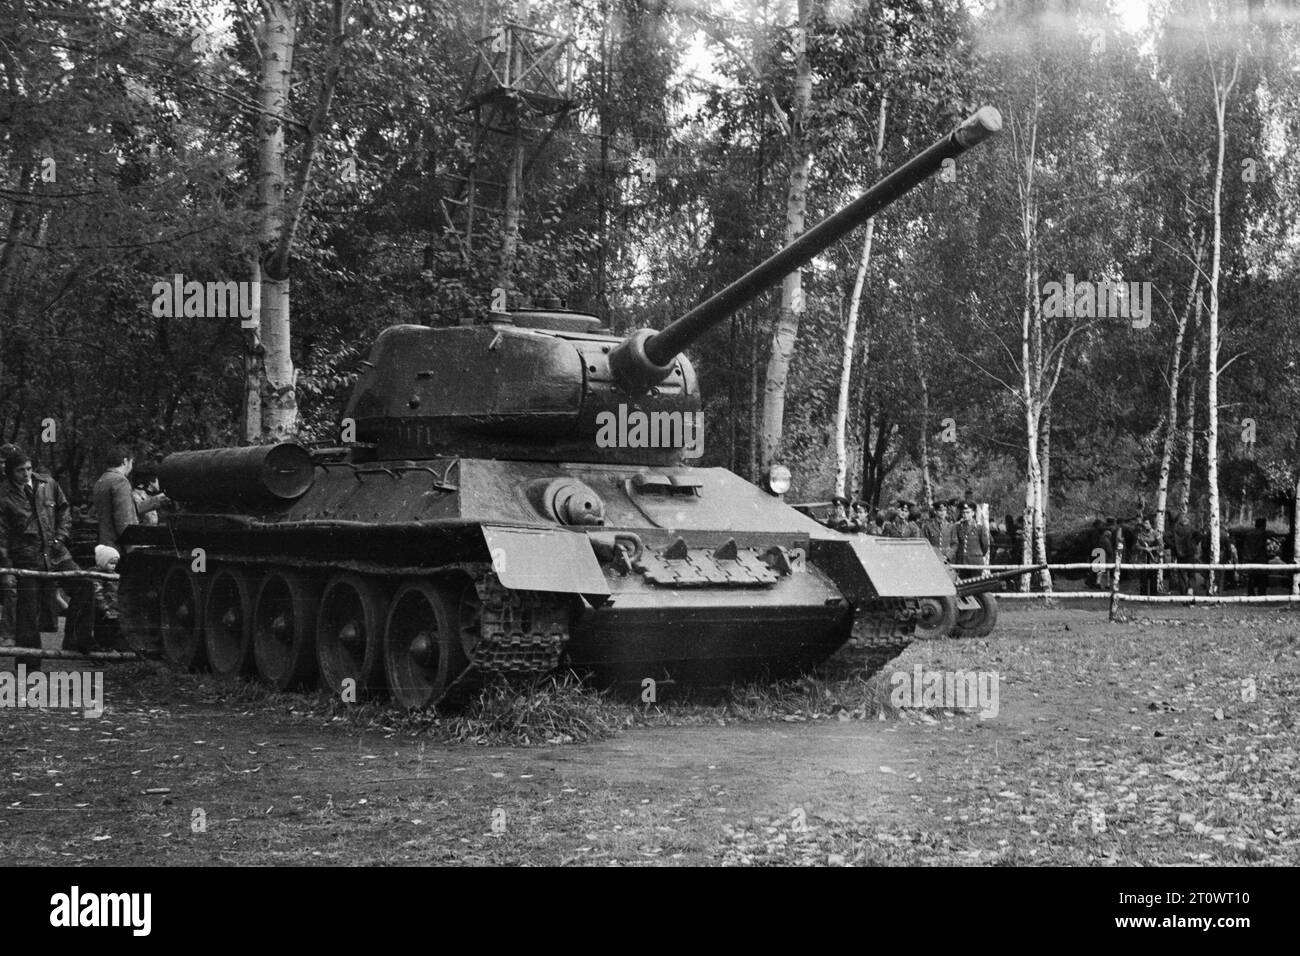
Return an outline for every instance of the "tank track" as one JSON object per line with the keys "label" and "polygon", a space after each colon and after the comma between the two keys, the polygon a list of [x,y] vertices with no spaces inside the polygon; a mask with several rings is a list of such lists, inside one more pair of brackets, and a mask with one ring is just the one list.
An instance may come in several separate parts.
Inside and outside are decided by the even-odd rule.
{"label": "tank track", "polygon": [[[522,592],[503,587],[488,563],[453,563],[432,568],[382,565],[373,562],[320,560],[286,556],[243,555],[238,557],[216,553],[207,556],[212,565],[229,564],[249,569],[283,567],[327,573],[347,571],[391,579],[414,576],[435,579],[457,573],[468,576],[479,598],[480,638],[475,645],[467,667],[457,676],[437,704],[444,707],[461,705],[494,679],[532,679],[559,669],[570,634],[571,600],[565,595],[542,592]],[[188,556],[158,553],[138,555],[137,560],[149,561],[161,567],[189,560]],[[161,658],[161,647],[153,642],[141,642],[137,636],[131,646],[144,657]],[[136,598],[132,588],[125,597],[128,609]]]}
{"label": "tank track", "polygon": [[[495,679],[536,679],[558,670],[563,664],[573,616],[574,597],[557,593],[517,591],[503,587],[487,562],[452,563],[435,567],[398,567],[369,562],[305,559],[295,556],[261,555],[232,556],[216,553],[208,555],[209,564],[235,564],[251,570],[285,567],[322,573],[348,571],[390,579],[412,576],[436,578],[458,573],[467,576],[479,599],[479,636],[464,670],[454,679],[436,705],[448,710],[461,707]],[[856,614],[848,646],[864,661],[867,675],[873,674],[897,657],[913,642],[920,601],[892,598],[867,601]],[[161,568],[189,560],[189,556],[157,553],[137,555],[136,560],[148,561]],[[160,656],[158,645],[141,643],[134,634],[133,649],[152,658]],[[134,587],[125,597],[128,606],[135,602]]]}
{"label": "tank track", "polygon": [[468,666],[453,682],[437,704],[442,707],[458,708],[494,678],[529,679],[543,676],[559,668],[569,636],[570,603],[563,595],[541,592],[522,592],[504,588],[492,571],[483,571],[475,577],[473,583],[480,601],[480,638],[475,646]]}
{"label": "tank track", "polygon": [[919,600],[900,598],[878,598],[862,605],[856,617],[850,645],[865,657],[867,677],[877,672],[889,662],[902,654],[914,639],[916,621],[919,610]]}

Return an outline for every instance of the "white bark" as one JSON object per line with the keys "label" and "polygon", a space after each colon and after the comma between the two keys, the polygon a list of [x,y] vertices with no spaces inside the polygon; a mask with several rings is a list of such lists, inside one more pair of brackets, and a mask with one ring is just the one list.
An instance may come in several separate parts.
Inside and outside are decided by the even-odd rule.
{"label": "white bark", "polygon": [[[1293,496],[1292,525],[1292,564],[1300,564],[1300,470],[1295,477],[1295,486]],[[1300,598],[1300,572],[1293,573],[1292,580],[1291,593],[1293,597]]]}
{"label": "white bark", "polygon": [[283,224],[286,179],[285,166],[285,124],[283,119],[288,113],[296,24],[296,13],[292,4],[274,0],[263,2],[264,17],[260,24],[257,39],[262,54],[259,92],[257,210],[259,241],[271,245],[278,241]]}
{"label": "white bark", "polygon": [[[835,426],[836,468],[836,494],[847,495],[848,451],[847,433],[851,375],[861,298],[872,249],[875,221],[873,217],[867,221],[863,245],[850,301],[844,336],[841,364],[840,385]],[[878,123],[875,154],[875,165],[878,174],[881,167],[888,106],[888,94],[882,92]]]}
{"label": "white bark", "polygon": [[[761,467],[764,471],[781,453],[786,385],[803,309],[802,270],[798,268],[783,279],[777,324],[773,334],[764,387]],[[812,158],[803,127],[811,100],[812,72],[805,41],[796,57],[796,72],[791,117],[790,155],[791,163],[786,216],[785,241],[788,245],[803,232],[806,207],[806,193]],[[798,22],[806,37],[811,17],[812,0],[798,0]]]}
{"label": "white bark", "polygon": [[1183,455],[1181,470],[1178,513],[1183,514],[1189,511],[1195,444],[1196,395],[1194,385],[1200,345],[1200,336],[1201,317],[1204,310],[1204,298],[1198,291],[1191,333],[1192,343],[1188,361],[1189,377],[1189,386],[1187,390],[1187,407],[1184,422],[1182,426],[1183,442]]}
{"label": "white bark", "polygon": [[261,341],[264,351],[263,367],[265,383],[262,393],[262,424],[263,440],[270,442],[282,441],[292,437],[296,430],[297,408],[295,391],[296,375],[291,356],[290,281],[287,277],[280,279],[263,278],[261,289],[262,306]]}
{"label": "white bark", "polygon": [[930,409],[928,382],[924,369],[924,364],[920,346],[919,321],[914,313],[909,317],[910,343],[920,391],[921,419],[919,454],[921,473],[921,500],[926,505],[933,500],[933,492],[929,459],[929,433]]}
{"label": "white bark", "polygon": [[[1225,118],[1226,104],[1239,73],[1240,60],[1239,53],[1234,59],[1231,76],[1225,86],[1221,87],[1213,71],[1217,141],[1217,153],[1213,191],[1213,234],[1211,250],[1211,269],[1208,283],[1210,292],[1207,352],[1207,403],[1209,419],[1207,425],[1207,473],[1210,546],[1210,563],[1218,563],[1220,555],[1219,542],[1220,515],[1217,454],[1218,450],[1218,405],[1217,401],[1219,342],[1219,298],[1218,287],[1221,264],[1222,224],[1221,204],[1226,141]],[[1212,594],[1214,577],[1208,575],[1209,589]]]}
{"label": "white bark", "polygon": [[[1020,396],[1024,408],[1026,459],[1024,521],[1025,527],[1024,562],[1029,563],[1046,563],[1046,541],[1043,476],[1040,459],[1040,431],[1044,409],[1050,398],[1051,389],[1045,381],[1043,330],[1038,262],[1037,205],[1035,195],[1035,167],[1038,103],[1034,100],[1026,126],[1027,141],[1024,151],[1021,178],[1018,184],[1021,209],[1021,238],[1024,258],[1023,297],[1021,312],[1021,373]],[[1045,569],[1039,573],[1043,589],[1050,592],[1052,588],[1051,572]],[[1022,584],[1028,590],[1027,575]],[[1056,374],[1059,379],[1059,360]]]}
{"label": "white bark", "polygon": [[[281,0],[263,0],[263,17],[258,34],[262,71],[259,87],[257,214],[259,243],[266,256],[273,256],[285,227],[286,188],[284,116],[288,115],[296,26],[295,4]],[[261,291],[260,340],[262,357],[249,356],[247,364],[250,374],[259,376],[260,413],[256,441],[279,440],[293,434],[298,423],[290,340],[289,284],[287,275],[272,275],[263,271]],[[252,408],[246,409],[246,432],[254,435]],[[247,384],[251,393],[255,383]]]}
{"label": "white bark", "polygon": [[1051,441],[1051,406],[1050,401],[1044,405],[1040,428],[1040,486],[1039,495],[1040,507],[1045,525],[1048,514],[1048,509],[1050,481]]}
{"label": "white bark", "polygon": [[[264,353],[260,339],[261,303],[260,294],[253,299],[252,327],[245,330],[246,340],[244,397],[242,431],[242,440],[247,444],[256,444],[261,440],[262,428],[262,413],[261,390],[264,380],[262,357]],[[255,288],[259,287],[262,277],[261,263],[254,258],[250,275]]]}
{"label": "white bark", "polygon": [[[1183,369],[1182,358],[1186,330],[1196,299],[1204,247],[1199,238],[1195,245],[1194,263],[1185,306],[1177,318],[1177,327],[1171,352],[1165,434],[1163,440],[1156,501],[1155,528],[1159,541],[1163,542],[1165,533],[1169,483],[1174,445],[1178,432],[1178,420],[1180,381]],[[1163,584],[1163,571],[1157,571],[1157,585]]]}

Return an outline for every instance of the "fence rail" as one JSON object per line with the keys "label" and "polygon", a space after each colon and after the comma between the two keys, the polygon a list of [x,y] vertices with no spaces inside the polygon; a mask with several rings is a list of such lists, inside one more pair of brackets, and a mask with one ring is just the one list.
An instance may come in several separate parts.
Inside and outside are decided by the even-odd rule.
{"label": "fence rail", "polygon": [[0,576],[11,575],[17,577],[28,577],[50,579],[68,579],[83,578],[113,581],[119,580],[119,574],[112,572],[105,572],[86,569],[71,571],[45,571],[11,568],[0,568]]}
{"label": "fence rail", "polygon": [[[1179,562],[1139,563],[1123,562],[1121,549],[1113,562],[1072,562],[1047,565],[1046,571],[1085,570],[1112,575],[1110,590],[1077,591],[1053,590],[999,592],[999,599],[1030,600],[1061,598],[1068,599],[1103,599],[1109,601],[1109,614],[1112,621],[1116,618],[1120,603],[1243,604],[1300,604],[1300,564],[1228,563],[1183,563]],[[1291,592],[1272,595],[1228,595],[1215,593],[1214,573],[1207,575],[1208,594],[1154,594],[1126,593],[1120,590],[1121,572],[1152,573],[1165,571],[1242,572],[1262,572],[1291,575]],[[954,570],[982,572],[1012,570],[1022,565],[953,565]],[[1027,577],[1038,572],[1026,572]]]}

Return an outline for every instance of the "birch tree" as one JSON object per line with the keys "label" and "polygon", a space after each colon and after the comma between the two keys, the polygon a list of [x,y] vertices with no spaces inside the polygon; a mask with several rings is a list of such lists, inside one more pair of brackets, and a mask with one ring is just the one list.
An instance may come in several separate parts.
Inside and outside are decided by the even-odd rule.
{"label": "birch tree", "polygon": [[[245,422],[245,440],[250,443],[285,440],[297,431],[296,375],[291,352],[290,260],[312,182],[313,169],[340,71],[348,0],[333,0],[326,61],[313,111],[306,125],[291,119],[290,103],[299,14],[298,0],[259,0],[260,19],[253,29],[254,46],[259,60],[257,182],[255,205],[259,259],[254,265],[252,278],[260,292],[260,311],[248,347]],[[305,134],[303,153],[291,185],[286,166],[286,126],[301,126]]]}
{"label": "birch tree", "polygon": [[1203,237],[1197,236],[1193,243],[1193,264],[1185,303],[1175,317],[1176,325],[1167,372],[1168,392],[1155,507],[1156,512],[1155,527],[1159,540],[1164,541],[1169,485],[1173,452],[1178,435],[1180,382],[1187,367],[1182,360],[1186,330],[1197,298],[1204,252]]}
{"label": "birch tree", "polygon": [[[875,228],[875,216],[866,222],[862,247],[849,304],[849,309],[844,332],[838,400],[835,424],[836,494],[847,495],[848,453],[847,433],[848,429],[850,387],[861,298],[870,261]],[[888,108],[888,94],[881,93],[875,147],[874,164],[878,175],[881,169]]]}
{"label": "birch tree", "polygon": [[[1207,470],[1210,561],[1218,564],[1220,557],[1219,531],[1220,527],[1218,462],[1218,428],[1219,420],[1218,393],[1220,340],[1219,335],[1219,286],[1222,257],[1222,195],[1226,144],[1225,115],[1229,98],[1239,77],[1241,62],[1240,50],[1234,52],[1230,74],[1224,77],[1225,70],[1216,68],[1206,23],[1205,46],[1214,99],[1217,150],[1213,185],[1211,259],[1208,286],[1209,291],[1207,345]],[[1212,591],[1214,578],[1211,573],[1207,580]]]}
{"label": "birch tree", "polygon": [[[790,118],[789,156],[790,166],[786,205],[785,244],[792,243],[804,230],[808,181],[812,163],[812,151],[805,126],[812,98],[813,76],[809,52],[808,33],[813,11],[813,0],[798,0],[798,21],[795,34],[795,76]],[[780,455],[787,382],[804,306],[802,269],[796,269],[783,279],[777,321],[772,337],[764,388],[760,467],[764,470]]]}

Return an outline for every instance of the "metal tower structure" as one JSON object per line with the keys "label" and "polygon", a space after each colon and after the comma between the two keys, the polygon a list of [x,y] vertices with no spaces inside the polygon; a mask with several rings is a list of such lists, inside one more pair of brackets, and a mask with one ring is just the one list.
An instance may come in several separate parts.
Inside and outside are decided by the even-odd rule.
{"label": "metal tower structure", "polygon": [[534,162],[577,105],[571,94],[573,71],[573,37],[527,26],[527,0],[519,0],[513,17],[489,30],[485,3],[480,38],[475,41],[471,64],[457,113],[468,128],[468,154],[460,172],[444,174],[450,185],[441,201],[445,232],[454,237],[464,264],[470,266],[475,244],[483,242],[482,221],[485,213],[500,209],[500,253],[494,282],[499,290],[511,290],[525,181]]}

